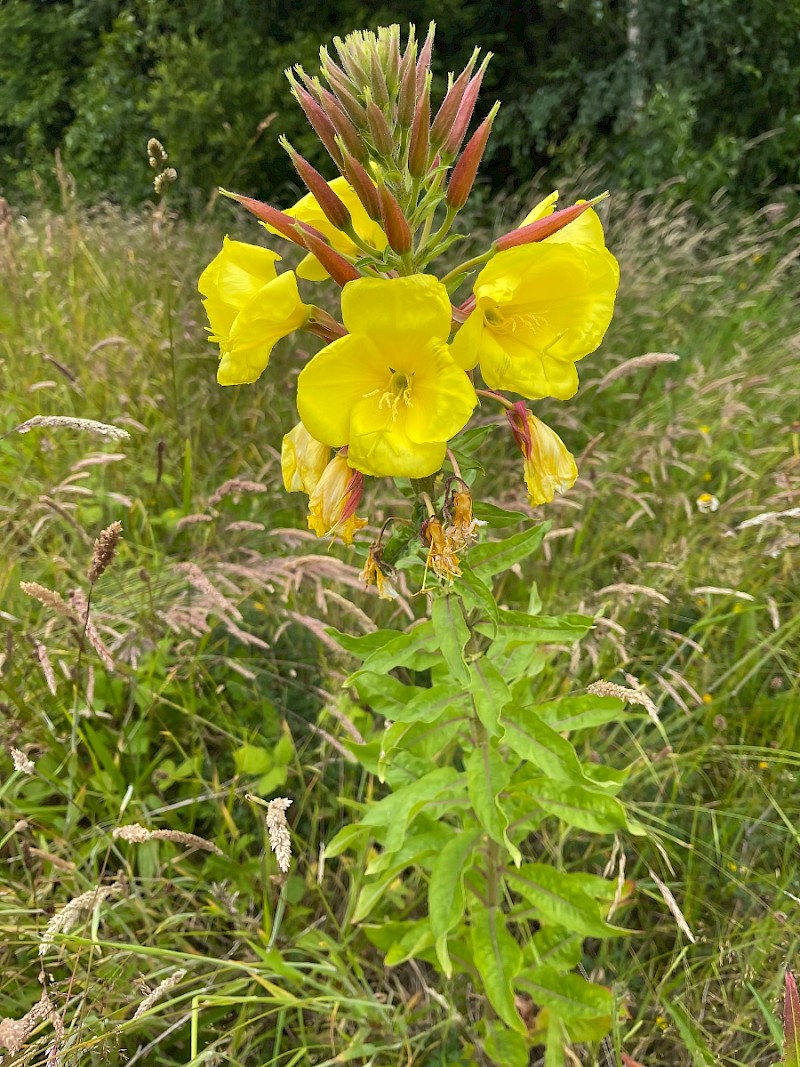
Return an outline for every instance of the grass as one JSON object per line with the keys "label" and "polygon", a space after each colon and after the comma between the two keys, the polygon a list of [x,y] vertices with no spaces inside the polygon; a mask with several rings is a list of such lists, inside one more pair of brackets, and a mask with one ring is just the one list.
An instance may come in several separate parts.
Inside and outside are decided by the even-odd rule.
{"label": "grass", "polygon": [[[388,608],[360,590],[358,551],[331,550],[307,534],[299,499],[281,492],[277,447],[294,420],[293,378],[301,364],[289,344],[281,344],[263,381],[240,391],[217,388],[194,281],[219,244],[222,223],[168,225],[161,210],[127,218],[108,208],[79,214],[69,199],[61,216],[6,217],[0,238],[0,538],[2,749],[21,748],[36,762],[33,776],[13,771],[8,757],[0,785],[0,957],[5,975],[0,1015],[18,1019],[40,999],[43,978],[53,1005],[11,1063],[45,1062],[55,1037],[60,1062],[277,1065],[342,1063],[439,1065],[459,1062],[460,1037],[470,1032],[463,990],[440,985],[425,967],[386,969],[361,928],[350,923],[363,867],[352,858],[320,863],[319,848],[377,788],[348,762],[345,741],[369,720],[336,692],[346,666],[325,642],[324,625],[364,632],[376,616],[402,625],[404,606]],[[538,563],[501,590],[508,603],[527,596],[533,579],[547,609],[597,612],[599,624],[580,648],[558,650],[541,676],[545,694],[578,688],[597,678],[639,680],[659,706],[662,728],[625,722],[590,737],[597,760],[634,766],[625,797],[654,833],[645,845],[622,842],[636,895],[622,918],[630,937],[587,946],[586,967],[615,989],[626,1016],[608,1043],[583,1055],[585,1064],[617,1065],[620,1049],[646,1066],[716,1064],[767,1067],[778,1062],[779,994],[798,945],[798,653],[797,516],[767,517],[798,508],[800,489],[796,228],[773,211],[700,228],[689,212],[647,197],[613,204],[609,241],[624,270],[618,315],[601,351],[583,362],[577,400],[537,406],[579,457],[579,485],[546,510],[554,525]],[[99,531],[118,518],[125,532],[117,557],[91,591],[92,616],[116,669],[106,671],[84,634],[20,591],[20,581],[88,595],[86,572]],[[281,886],[261,811],[245,793],[292,797],[293,874]],[[508,442],[496,434],[476,491],[507,507],[523,504],[522,479]],[[553,834],[542,843],[566,865],[602,872],[614,842]],[[10,432],[36,413],[96,419],[128,430],[123,443],[57,428]],[[113,894],[85,909],[42,957],[38,953],[47,924],[71,899],[117,881]],[[128,823],[201,836],[223,854],[168,841],[122,842],[111,831]],[[143,1017],[132,1018],[148,992],[179,969],[186,972]],[[613,381],[608,372],[650,351],[676,353],[680,361],[630,367]],[[391,889],[389,906],[407,914],[416,904],[412,877]],[[680,930],[650,871],[671,889],[695,943]],[[230,214],[227,232],[254,240],[255,229]],[[378,527],[390,501],[375,496],[369,518]],[[701,512],[696,499],[708,492],[719,509]]]}

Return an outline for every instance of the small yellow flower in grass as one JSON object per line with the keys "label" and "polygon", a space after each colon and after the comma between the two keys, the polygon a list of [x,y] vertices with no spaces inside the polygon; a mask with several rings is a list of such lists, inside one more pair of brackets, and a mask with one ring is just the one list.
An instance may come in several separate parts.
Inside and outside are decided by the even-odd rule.
{"label": "small yellow flower in grass", "polygon": [[699,512],[703,514],[715,513],[719,509],[720,503],[718,498],[712,494],[706,492],[702,494],[697,498],[696,503]]}
{"label": "small yellow flower in grass", "polygon": [[574,458],[557,434],[529,411],[523,401],[518,401],[505,413],[524,459],[524,475],[531,507],[551,502],[556,493],[563,493],[573,486],[579,474]]}
{"label": "small yellow flower in grass", "polygon": [[348,445],[348,464],[366,475],[422,478],[438,471],[444,459],[447,441],[465,426],[478,400],[469,378],[452,359],[447,341],[451,323],[451,305],[444,285],[432,276],[416,275],[394,279],[362,279],[347,283],[342,292],[342,318],[349,333],[324,348],[304,368],[298,378],[297,408],[304,425],[315,438],[335,448]]}
{"label": "small yellow flower in grass", "polygon": [[368,521],[355,515],[363,490],[363,474],[352,469],[344,455],[338,453],[326,466],[309,499],[308,527],[320,537],[329,536],[340,538],[345,544],[351,544],[356,531],[366,525]]}
{"label": "small yellow flower in grass", "polygon": [[[496,254],[480,272],[474,286],[475,308],[455,336],[452,354],[466,370],[479,363],[483,379],[491,389],[509,389],[533,399],[551,396],[567,400],[575,394],[579,383],[575,363],[598,348],[611,320],[619,278],[618,263],[605,246],[601,222],[592,208],[566,227],[542,241],[521,245]],[[532,210],[525,224],[551,213],[557,193]]]}
{"label": "small yellow flower in grass", "polygon": [[702,695],[702,700],[704,704],[708,705],[713,702],[713,697],[711,693],[707,692]]}
{"label": "small yellow flower in grass", "polygon": [[[311,225],[324,234],[334,249],[346,256],[357,258],[363,253],[348,235],[333,226],[324,213],[315,197],[310,192],[283,213]],[[351,185],[341,176],[327,183],[349,211],[355,233],[365,242],[380,251],[386,248],[387,238],[381,227],[371,219]],[[309,254],[301,262],[297,269],[298,278],[313,281],[326,280],[330,276],[313,254]]]}
{"label": "small yellow flower in grass", "polygon": [[210,340],[219,345],[221,358],[216,379],[222,386],[254,383],[266,369],[274,343],[303,325],[309,318],[310,308],[301,301],[294,272],[277,274],[274,263],[281,258],[271,250],[226,238],[222,249],[201,275],[198,285],[210,324]]}
{"label": "small yellow flower in grass", "polygon": [[309,434],[301,421],[287,434],[282,438],[281,467],[284,485],[287,492],[304,492],[310,495],[316,487],[331,457],[331,449],[317,441]]}

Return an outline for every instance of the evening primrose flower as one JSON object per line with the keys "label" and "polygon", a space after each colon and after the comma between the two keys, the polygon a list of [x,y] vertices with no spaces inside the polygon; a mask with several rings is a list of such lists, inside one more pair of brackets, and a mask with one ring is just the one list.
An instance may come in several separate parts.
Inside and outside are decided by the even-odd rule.
{"label": "evening primrose flower", "polygon": [[[575,363],[598,347],[611,320],[619,278],[618,263],[605,246],[601,222],[591,208],[578,218],[545,240],[521,245],[496,253],[479,273],[474,286],[475,307],[458,332],[452,346],[454,358],[467,370],[479,363],[485,383],[492,389],[510,389],[532,399],[550,396],[565,400],[574,396],[579,382]],[[553,212],[556,192],[536,206],[522,224],[527,225]]]}
{"label": "evening primrose flower", "polygon": [[363,490],[363,476],[360,472],[353,470],[345,456],[337,454],[326,466],[310,496],[309,505],[308,526],[318,537],[331,536],[340,538],[345,544],[351,544],[356,531],[366,525],[368,521],[355,515]]}
{"label": "evening primrose flower", "polygon": [[394,568],[382,560],[382,548],[374,543],[369,549],[367,559],[358,578],[367,586],[375,585],[379,599],[390,600],[396,599],[399,595],[392,579],[396,576]]}
{"label": "evening primrose flower", "polygon": [[452,495],[451,508],[452,514],[451,521],[444,532],[458,551],[467,547],[478,539],[478,527],[483,524],[473,516],[472,497],[467,488],[455,491]]}
{"label": "evening primrose flower", "polygon": [[309,318],[310,308],[301,301],[294,272],[277,275],[274,263],[281,258],[271,250],[225,238],[222,249],[201,275],[198,284],[210,325],[210,341],[219,344],[221,357],[217,377],[220,385],[240,385],[255,382],[267,367],[274,343],[303,325]]}
{"label": "evening primrose flower", "polygon": [[551,502],[556,493],[565,493],[577,481],[578,471],[574,458],[557,434],[528,410],[523,401],[519,401],[506,414],[516,441],[524,458],[524,477],[531,507]]}
{"label": "evening primrose flower", "polygon": [[478,400],[468,377],[452,359],[447,343],[451,322],[451,307],[445,286],[431,275],[415,275],[393,279],[360,279],[347,284],[342,292],[342,317],[349,334],[333,342],[316,355],[299,374],[297,404],[302,421],[313,437],[333,447],[348,445],[348,464],[367,475],[423,478],[439,470],[444,459],[447,441],[465,426]]}
{"label": "evening primrose flower", "polygon": [[430,569],[443,581],[450,583],[462,574],[455,544],[449,534],[444,530],[440,521],[435,517],[431,517],[422,525],[422,533],[425,541],[429,547],[426,559],[426,570]]}
{"label": "evening primrose flower", "polygon": [[283,436],[281,454],[281,467],[284,485],[287,492],[301,491],[311,495],[330,460],[330,448],[315,440],[308,432],[303,423],[299,422],[290,432]]}
{"label": "evening primrose flower", "polygon": [[[283,212],[299,221],[309,224],[325,235],[333,248],[346,256],[356,258],[363,253],[348,235],[333,226],[324,213],[316,198],[310,193],[303,197],[292,207]],[[380,252],[387,246],[386,236],[380,226],[371,219],[351,185],[341,176],[327,183],[349,211],[355,233],[364,241]],[[297,276],[313,282],[328,279],[329,275],[313,254],[308,254],[297,267]]]}

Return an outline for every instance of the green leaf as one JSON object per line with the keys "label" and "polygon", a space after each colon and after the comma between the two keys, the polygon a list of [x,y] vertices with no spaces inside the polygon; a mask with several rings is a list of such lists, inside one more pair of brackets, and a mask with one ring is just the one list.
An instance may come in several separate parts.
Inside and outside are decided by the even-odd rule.
{"label": "green leaf", "polygon": [[531,708],[508,705],[502,712],[501,724],[505,729],[504,740],[516,754],[535,765],[549,777],[555,780],[586,784],[586,778],[572,744],[540,719]]}
{"label": "green leaf", "polygon": [[[421,652],[435,652],[437,648],[437,637],[430,622],[426,621],[406,632],[400,633],[393,632],[393,637],[366,657],[362,669],[380,674],[399,666],[415,668],[417,655]],[[360,672],[356,672],[344,684],[349,685]]]}
{"label": "green leaf", "polygon": [[427,919],[416,922],[399,940],[393,943],[386,953],[384,961],[386,966],[395,966],[406,961],[411,958],[420,956],[433,945],[433,936]]}
{"label": "green leaf", "polygon": [[453,767],[443,767],[429,772],[417,781],[409,783],[383,799],[370,805],[359,825],[386,829],[383,844],[386,851],[394,852],[402,845],[409,824],[417,813],[429,802],[444,792],[464,788],[466,781]]}
{"label": "green leaf", "polygon": [[462,432],[451,442],[451,446],[454,451],[465,456],[469,456],[479,449],[490,434],[497,428],[495,424],[489,424],[472,427]]}
{"label": "green leaf", "polygon": [[273,757],[271,751],[263,747],[246,744],[236,749],[233,754],[236,771],[240,774],[253,775],[262,775],[273,768]]}
{"label": "green leaf", "polygon": [[445,845],[434,863],[431,873],[428,894],[428,904],[430,924],[435,940],[436,952],[443,971],[449,979],[452,975],[452,967],[447,946],[447,935],[462,921],[465,905],[463,880],[466,867],[480,835],[464,831],[457,835]]}
{"label": "green leaf", "polygon": [[394,719],[396,710],[408,702],[416,693],[418,687],[405,685],[391,674],[385,672],[376,673],[362,669],[354,677],[353,685],[361,702],[372,711],[389,719]]}
{"label": "green leaf", "polygon": [[490,743],[484,742],[472,751],[465,762],[468,793],[471,805],[481,825],[492,839],[506,848],[518,866],[521,861],[521,855],[517,847],[511,842],[506,833],[508,821],[498,801],[499,795],[508,785],[513,768],[509,764]]}
{"label": "green leaf", "polygon": [[497,1014],[509,1027],[521,1033],[525,1033],[525,1026],[515,1008],[513,982],[522,965],[522,955],[520,947],[506,928],[502,912],[497,907],[480,907],[471,917],[471,941],[474,963],[482,982],[486,995]]}
{"label": "green leaf", "polygon": [[490,623],[496,625],[499,615],[499,611],[490,587],[476,576],[469,566],[466,560],[462,560],[462,574],[458,581],[458,593],[461,597],[467,609],[473,609],[481,613],[483,618],[488,619]]}
{"label": "green leaf", "polygon": [[503,540],[485,543],[472,547],[469,556],[471,568],[480,578],[484,579],[505,571],[525,559],[539,548],[546,532],[550,529],[550,523],[542,523]]}
{"label": "green leaf", "polygon": [[629,829],[627,815],[621,803],[614,798],[573,783],[548,779],[539,779],[529,785],[528,793],[532,800],[550,814],[555,816],[568,825],[594,833],[612,833],[617,830]]}
{"label": "green leaf", "polygon": [[787,970],[785,976],[784,1015],[784,1067],[800,1067],[800,1000],[795,979],[791,971]]}
{"label": "green leaf", "polygon": [[[575,614],[557,616],[539,615],[528,615],[522,611],[500,611],[499,621],[508,639],[514,638],[521,642],[535,641],[539,643],[547,643],[557,641],[568,641],[573,642],[583,637],[592,627],[594,620],[589,617]],[[475,628],[479,633],[490,635],[485,624],[477,624]]]}
{"label": "green leaf", "polygon": [[485,1042],[485,1049],[488,1057],[493,1063],[501,1064],[505,1067],[528,1067],[529,1059],[529,1047],[527,1041],[518,1031],[509,1029],[496,1021],[487,1023],[487,1032]]}
{"label": "green leaf", "polygon": [[333,627],[325,627],[326,634],[331,637],[346,651],[363,660],[384,646],[391,640],[397,636],[397,630],[378,630],[364,635],[354,636],[340,631]]}
{"label": "green leaf", "polygon": [[[699,1028],[695,1022],[675,999],[667,997],[664,1003],[664,1009],[672,1018],[687,1050],[691,1056],[694,1067],[716,1067],[718,1060],[708,1045]],[[783,1067],[796,1067],[790,1058]]]}
{"label": "green leaf", "polygon": [[501,710],[510,700],[509,689],[502,675],[495,665],[486,656],[470,663],[469,671],[470,675],[469,690],[473,699],[476,713],[481,722],[490,735],[495,736],[499,733],[499,718]]}
{"label": "green leaf", "polygon": [[469,673],[463,650],[469,641],[470,635],[460,602],[454,594],[445,594],[434,599],[431,610],[433,629],[452,677],[464,685],[469,683]]}
{"label": "green leaf", "polygon": [[424,819],[419,818],[400,849],[393,853],[382,852],[370,859],[366,867],[365,874],[372,877],[389,869],[401,870],[412,865],[431,866],[423,862],[432,855],[437,858],[456,833],[453,827],[445,823],[436,823],[423,828]]}
{"label": "green leaf", "polygon": [[564,1041],[563,1026],[558,1016],[549,1015],[546,1035],[545,1056],[544,1067],[565,1067]]}
{"label": "green leaf", "polygon": [[325,846],[325,858],[331,858],[335,857],[363,840],[367,835],[367,828],[359,823],[344,825]]}
{"label": "green leaf", "polygon": [[556,925],[548,925],[539,929],[525,946],[523,951],[526,959],[530,958],[536,965],[548,965],[560,971],[571,970],[579,965],[583,954],[583,936],[569,931]]}
{"label": "green leaf", "polygon": [[[436,721],[450,711],[453,717],[464,713],[466,702],[463,686],[450,684],[438,684],[426,689],[417,687],[413,696],[403,705],[394,710],[393,716],[395,720],[407,723],[421,722],[428,723]],[[411,691],[413,687],[405,687]]]}
{"label": "green leaf", "polygon": [[505,528],[528,520],[528,516],[521,512],[507,510],[490,503],[476,500],[473,504],[473,514],[475,518],[493,528]]}
{"label": "green leaf", "polygon": [[622,701],[616,698],[586,694],[575,696],[569,696],[533,706],[533,710],[542,720],[560,733],[595,727],[614,722],[624,721],[634,716],[625,711]]}
{"label": "green leaf", "polygon": [[601,916],[599,905],[569,875],[544,864],[524,864],[519,870],[508,868],[506,875],[510,888],[521,895],[535,910],[541,921],[550,922],[585,936],[602,938],[627,933],[622,929],[609,925]]}
{"label": "green leaf", "polygon": [[567,1024],[578,1021],[610,1018],[613,1011],[613,996],[609,990],[585,979],[577,974],[563,974],[553,967],[541,966],[527,972],[520,983],[531,995],[536,1003],[547,1008]]}
{"label": "green leaf", "polygon": [[384,873],[381,877],[366,883],[361,887],[351,921],[355,923],[359,923],[369,916],[376,904],[387,899],[387,891],[392,882],[397,878],[398,870],[396,866]]}

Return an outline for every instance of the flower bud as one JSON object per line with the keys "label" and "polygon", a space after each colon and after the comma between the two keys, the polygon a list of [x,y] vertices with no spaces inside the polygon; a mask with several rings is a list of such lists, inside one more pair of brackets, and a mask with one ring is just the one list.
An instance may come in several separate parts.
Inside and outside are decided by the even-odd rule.
{"label": "flower bud", "polygon": [[332,278],[342,287],[349,282],[362,277],[356,267],[332,247],[319,232],[303,223],[295,223],[302,228],[303,240],[306,247],[315,257]]}
{"label": "flower bud", "polygon": [[446,139],[443,148],[443,154],[450,159],[454,158],[458,153],[469,126],[485,72],[486,68],[492,57],[492,53],[488,53],[484,59],[477,73],[470,80],[467,86],[457,112],[452,129]]}
{"label": "flower bud", "polygon": [[281,453],[281,467],[284,485],[287,492],[304,492],[309,495],[313,492],[330,460],[331,448],[315,440],[300,421],[290,432],[283,437]]}
{"label": "flower bud", "polygon": [[370,95],[367,99],[366,113],[370,132],[374,147],[378,155],[385,159],[391,159],[394,147],[392,136],[385,116]]}
{"label": "flower bud", "polygon": [[282,137],[280,141],[283,148],[287,151],[298,174],[314,197],[331,225],[340,230],[347,230],[353,226],[351,216],[346,206],[333,190],[325,179],[312,165],[296,152],[286,138]]}
{"label": "flower bud", "polygon": [[432,145],[437,148],[443,145],[451,131],[468,84],[479,51],[476,47],[466,67],[450,87],[431,126],[430,139]]}
{"label": "flower bud", "polygon": [[366,113],[363,106],[354,94],[343,72],[334,64],[331,69],[325,71],[326,76],[340,105],[351,121],[357,129],[364,129],[367,124]]}
{"label": "flower bud", "polygon": [[372,50],[370,54],[370,86],[373,97],[378,107],[382,109],[388,106],[390,98],[387,84],[377,51]]}
{"label": "flower bud", "polygon": [[435,34],[436,24],[432,20],[429,25],[428,32],[416,65],[416,80],[418,86],[423,83],[430,69],[431,55]]}
{"label": "flower bud", "polygon": [[567,226],[587,210],[607,197],[609,193],[604,193],[592,199],[555,212],[541,219],[511,231],[494,241],[494,247],[496,251],[503,251],[516,246],[543,240]]}
{"label": "flower bud", "polygon": [[396,199],[381,181],[378,186],[378,194],[380,203],[383,228],[390,246],[398,255],[404,255],[411,251],[413,243],[412,234],[407,221]]}
{"label": "flower bud", "polygon": [[473,135],[453,170],[446,192],[446,202],[449,208],[457,211],[463,207],[470,193],[482,159],[494,119],[499,108],[498,101]]}
{"label": "flower bud", "polygon": [[[318,84],[316,87],[320,97],[321,104],[336,133],[340,137],[349,153],[366,162],[367,153],[364,145],[356,129],[334,95]],[[336,164],[341,167],[341,163]]]}
{"label": "flower bud", "polygon": [[427,72],[424,76],[424,84],[417,102],[412,125],[409,147],[408,168],[412,177],[419,179],[427,173],[430,150],[429,134],[430,120],[430,96],[431,76]]}
{"label": "flower bud", "polygon": [[565,493],[577,481],[578,471],[574,458],[554,431],[530,412],[523,401],[518,401],[506,413],[513,435],[524,458],[524,475],[531,507],[551,502],[556,493]]}
{"label": "flower bud", "polygon": [[286,74],[292,86],[292,93],[302,108],[308,120],[337,166],[341,165],[341,152],[336,141],[336,129],[326,113],[309,92],[299,85],[293,73],[290,69]]}
{"label": "flower bud", "polygon": [[416,42],[411,33],[402,63],[400,73],[400,85],[397,106],[397,121],[399,126],[404,129],[412,127],[416,105],[416,87],[417,83],[416,72]]}
{"label": "flower bud", "polygon": [[343,166],[343,176],[352,187],[371,219],[377,222],[382,222],[380,202],[376,185],[364,167],[356,160],[345,154]]}
{"label": "flower bud", "polygon": [[298,230],[298,224],[297,220],[266,203],[253,198],[233,193],[221,188],[220,194],[237,202],[263,222],[270,228],[276,231],[288,240],[305,248],[305,243]]}
{"label": "flower bud", "polygon": [[339,453],[327,464],[310,496],[309,504],[308,527],[319,537],[329,536],[338,537],[346,544],[351,544],[356,531],[368,524],[367,520],[357,517],[355,513],[362,496],[364,475],[350,467],[345,456]]}

